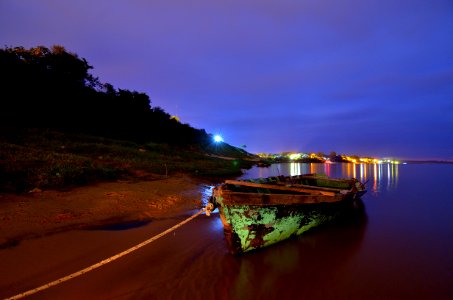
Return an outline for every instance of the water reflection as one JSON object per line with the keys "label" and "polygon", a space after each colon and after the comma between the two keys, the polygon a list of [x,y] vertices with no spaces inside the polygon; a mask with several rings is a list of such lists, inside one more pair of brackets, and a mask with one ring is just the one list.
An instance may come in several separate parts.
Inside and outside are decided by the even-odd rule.
{"label": "water reflection", "polygon": [[311,173],[321,173],[333,178],[356,178],[363,182],[366,182],[367,187],[370,191],[375,192],[386,190],[392,190],[398,187],[398,174],[399,164],[364,164],[342,163],[281,163],[272,165],[268,168],[255,167],[247,171],[241,178],[242,179],[264,177],[284,175],[286,176],[291,175],[291,176]]}
{"label": "water reflection", "polygon": [[319,283],[333,281],[336,273],[341,271],[350,258],[354,256],[361,245],[366,229],[367,217],[364,211],[363,203],[359,201],[357,209],[352,217],[344,220],[344,222],[312,231],[293,239],[288,240],[254,252],[252,256],[248,253],[234,258],[229,256],[224,258],[222,269],[229,273],[228,279],[223,281],[222,285],[228,285],[229,293],[232,299],[258,299],[301,298],[310,299],[314,295],[319,294]]}

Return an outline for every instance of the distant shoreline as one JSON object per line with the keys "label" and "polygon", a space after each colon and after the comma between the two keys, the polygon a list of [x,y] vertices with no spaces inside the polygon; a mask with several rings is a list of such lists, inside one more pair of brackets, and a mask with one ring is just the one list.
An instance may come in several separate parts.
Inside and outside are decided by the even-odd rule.
{"label": "distant shoreline", "polygon": [[401,160],[404,162],[410,164],[453,164],[453,161],[449,161],[435,160]]}

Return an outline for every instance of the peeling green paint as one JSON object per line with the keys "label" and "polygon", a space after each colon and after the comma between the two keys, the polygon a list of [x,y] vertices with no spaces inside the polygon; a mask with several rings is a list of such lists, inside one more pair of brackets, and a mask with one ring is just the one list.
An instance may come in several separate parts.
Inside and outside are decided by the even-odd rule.
{"label": "peeling green paint", "polygon": [[316,206],[307,210],[302,210],[290,209],[287,215],[283,216],[278,216],[278,208],[273,206],[272,207],[252,206],[248,205],[224,206],[220,196],[216,202],[221,206],[221,210],[224,215],[226,220],[231,226],[232,233],[237,235],[241,245],[234,245],[240,248],[243,252],[267,246],[300,234],[331,220],[333,216],[328,216],[316,211]]}
{"label": "peeling green paint", "polygon": [[[224,227],[225,236],[230,252],[235,254],[252,250],[264,247],[303,233],[311,229],[332,221],[341,214],[341,211],[353,201],[324,202],[301,204],[266,204],[268,197],[263,197],[263,202],[258,204],[247,204],[247,195],[245,195],[244,203],[240,200],[224,200],[222,189],[220,188],[213,191],[213,200],[218,207]],[[331,181],[327,178],[312,177],[307,179],[302,184],[347,188],[349,190],[354,181],[337,182]],[[274,182],[281,179],[279,178],[270,177],[265,179],[259,179],[253,180],[259,182]],[[254,194],[269,195],[269,192],[264,191],[256,191]],[[354,195],[350,194],[350,200],[354,199]],[[296,178],[303,181],[306,178]],[[237,189],[233,185],[231,188]],[[228,193],[233,193],[230,189]],[[236,194],[236,189],[232,191]]]}

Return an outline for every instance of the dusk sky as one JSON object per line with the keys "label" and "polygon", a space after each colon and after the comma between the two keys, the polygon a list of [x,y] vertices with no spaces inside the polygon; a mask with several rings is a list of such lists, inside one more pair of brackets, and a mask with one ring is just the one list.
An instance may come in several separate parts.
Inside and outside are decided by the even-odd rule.
{"label": "dusk sky", "polygon": [[73,0],[0,0],[0,47],[29,47],[61,45],[95,67],[90,73],[117,88],[146,93],[151,99],[151,106],[159,106],[185,123],[213,134],[221,133],[227,143],[236,146],[246,145],[246,150],[253,153],[290,151],[338,153],[406,159],[432,159],[453,160],[453,0],[240,0],[128,0]]}

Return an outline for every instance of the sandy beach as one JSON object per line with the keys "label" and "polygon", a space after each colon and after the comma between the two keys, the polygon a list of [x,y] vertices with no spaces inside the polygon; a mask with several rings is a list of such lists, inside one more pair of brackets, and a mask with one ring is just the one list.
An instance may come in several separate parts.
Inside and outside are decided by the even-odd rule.
{"label": "sandy beach", "polygon": [[203,192],[210,189],[208,183],[183,175],[167,177],[158,177],[144,181],[120,181],[96,184],[63,191],[47,190],[33,190],[26,194],[0,194],[0,248],[7,248],[16,245],[25,239],[35,238],[67,230],[93,227],[103,225],[134,221],[146,221],[157,217],[202,207]]}

